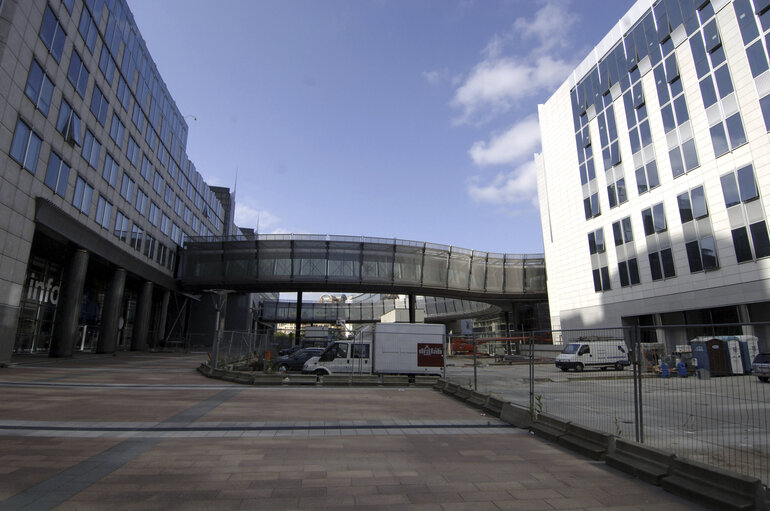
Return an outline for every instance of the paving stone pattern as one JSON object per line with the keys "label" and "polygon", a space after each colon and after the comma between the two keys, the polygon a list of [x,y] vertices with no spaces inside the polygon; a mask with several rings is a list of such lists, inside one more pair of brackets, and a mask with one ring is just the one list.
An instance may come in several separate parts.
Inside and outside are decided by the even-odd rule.
{"label": "paving stone pattern", "polygon": [[22,364],[0,370],[0,510],[33,509],[89,510],[94,509],[330,509],[505,510],[574,509],[583,510],[684,510],[700,508],[654,487],[532,436],[429,389],[361,388],[264,388],[213,383],[195,371],[201,356],[146,354],[120,354],[116,357],[83,356],[56,363],[27,356]]}

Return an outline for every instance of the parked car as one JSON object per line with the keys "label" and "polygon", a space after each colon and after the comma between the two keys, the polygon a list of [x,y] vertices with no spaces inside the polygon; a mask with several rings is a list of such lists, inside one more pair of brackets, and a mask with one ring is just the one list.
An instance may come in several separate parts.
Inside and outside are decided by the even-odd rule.
{"label": "parked car", "polygon": [[752,373],[762,382],[768,382],[770,379],[770,353],[760,353],[755,356],[752,365]]}
{"label": "parked car", "polygon": [[320,355],[324,350],[324,348],[301,348],[288,355],[279,357],[276,361],[276,370],[280,373],[284,373],[288,371],[302,371],[305,362],[312,357]]}

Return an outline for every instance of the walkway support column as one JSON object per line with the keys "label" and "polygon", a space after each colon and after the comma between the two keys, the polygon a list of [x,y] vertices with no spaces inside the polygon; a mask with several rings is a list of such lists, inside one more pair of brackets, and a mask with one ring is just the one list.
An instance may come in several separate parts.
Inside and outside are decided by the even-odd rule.
{"label": "walkway support column", "polygon": [[295,345],[299,347],[300,341],[301,328],[302,308],[302,292],[297,292],[297,301],[295,323]]}
{"label": "walkway support column", "polygon": [[158,323],[157,330],[155,334],[154,347],[156,348],[160,345],[160,341],[165,340],[166,332],[165,333],[166,328],[168,309],[171,291],[167,289],[164,289],[161,301],[160,317]]}
{"label": "walkway support column", "polygon": [[49,355],[51,357],[71,357],[75,346],[82,299],[82,295],[88,267],[89,253],[83,249],[76,249],[69,255],[66,268],[64,273],[58,302],[61,304],[56,315]]}
{"label": "walkway support column", "polygon": [[149,281],[145,281],[140,292],[136,309],[136,316],[134,322],[134,326],[131,344],[131,350],[134,351],[146,349],[149,326],[152,307],[153,287],[153,283]]}
{"label": "walkway support column", "polygon": [[107,354],[115,352],[117,345],[117,339],[119,332],[119,320],[121,316],[124,291],[126,276],[126,270],[122,268],[115,268],[106,292],[96,353],[103,353]]}
{"label": "walkway support column", "polygon": [[416,323],[416,295],[412,294],[409,294],[408,297],[409,320],[409,323]]}

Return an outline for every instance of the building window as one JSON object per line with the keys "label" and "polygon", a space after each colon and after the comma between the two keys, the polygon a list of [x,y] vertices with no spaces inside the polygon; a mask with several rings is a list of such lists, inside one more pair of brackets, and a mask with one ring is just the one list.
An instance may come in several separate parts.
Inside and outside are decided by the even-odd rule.
{"label": "building window", "polygon": [[588,234],[589,252],[591,255],[605,252],[605,244],[604,239],[603,230],[601,228],[597,230]]}
{"label": "building window", "polygon": [[91,131],[87,128],[85,138],[81,153],[82,157],[88,162],[91,167],[98,168],[98,164],[101,147],[101,143],[96,139]]}
{"label": "building window", "polygon": [[73,51],[67,77],[81,97],[82,99],[85,95],[89,77],[89,72],[77,52]]}
{"label": "building window", "polygon": [[25,89],[25,93],[35,106],[38,109],[47,117],[49,112],[54,85],[50,79],[43,70],[36,60],[33,60],[30,69],[27,82]]}
{"label": "building window", "polygon": [[55,59],[57,63],[60,63],[64,45],[66,38],[66,34],[63,29],[57,18],[49,6],[47,5],[39,35],[41,39],[45,44],[49,51]]}
{"label": "building window", "polygon": [[116,67],[115,63],[107,47],[103,45],[101,52],[99,63],[99,68],[103,76],[108,84],[112,87],[115,73]]}
{"label": "building window", "polygon": [[171,233],[171,238],[174,242],[178,244],[178,245],[182,243],[180,242],[181,238],[181,230],[179,226],[175,223],[172,224]]}
{"label": "building window", "polygon": [[620,221],[613,223],[613,233],[615,246],[620,246],[626,243],[629,243],[633,241],[633,236],[630,217],[626,217]]}
{"label": "building window", "polygon": [[156,169],[153,176],[153,190],[160,196],[162,196],[163,192],[164,185],[164,181],[159,172]]}
{"label": "building window", "polygon": [[608,291],[611,290],[611,286],[610,281],[608,267],[604,266],[593,270],[592,275],[593,273],[594,288],[596,292]]}
{"label": "building window", "polygon": [[82,146],[82,136],[81,119],[73,110],[71,106],[63,98],[62,100],[57,123],[57,129],[63,136],[66,142],[72,145]]}
{"label": "building window", "polygon": [[87,183],[82,177],[78,176],[77,178],[75,190],[73,197],[73,205],[80,211],[86,215],[90,214],[91,201],[94,189],[94,188]]}
{"label": "building window", "polygon": [[130,104],[131,92],[128,86],[122,76],[121,76],[118,83],[117,96],[121,105],[126,112]]}
{"label": "building window", "polygon": [[145,136],[145,140],[149,147],[152,152],[156,152],[158,148],[156,148],[158,140],[157,135],[152,127],[148,127]]}
{"label": "building window", "polygon": [[642,211],[642,218],[646,237],[654,234],[663,232],[667,230],[667,226],[664,212],[663,203],[659,203],[650,208],[646,209]]}
{"label": "building window", "polygon": [[114,231],[114,235],[121,241],[127,241],[128,235],[129,220],[119,209],[116,215],[116,219]]}
{"label": "building window", "polygon": [[143,254],[150,259],[153,259],[154,255],[155,248],[156,242],[155,238],[148,233],[145,233],[145,240]]}
{"label": "building window", "polygon": [[143,231],[140,227],[133,223],[132,227],[130,244],[135,250],[140,251],[142,246]]}
{"label": "building window", "polygon": [[113,205],[106,199],[100,195],[98,200],[97,207],[97,211],[95,219],[98,224],[105,229],[109,229],[110,222]]}
{"label": "building window", "polygon": [[66,195],[70,166],[55,153],[51,151],[45,178],[45,184],[61,197],[65,197]]}
{"label": "building window", "polygon": [[158,206],[154,202],[150,202],[150,206],[148,218],[152,225],[157,227],[159,222],[160,214],[160,210]]}
{"label": "building window", "polygon": [[627,287],[633,285],[640,284],[640,278],[637,260],[636,258],[632,258],[626,261],[622,261],[618,263],[618,267],[621,287]]}
{"label": "building window", "polygon": [[21,166],[33,174],[35,174],[42,141],[32,130],[26,123],[19,119],[17,123],[12,143],[10,154]]}
{"label": "building window", "polygon": [[140,215],[144,216],[146,212],[148,201],[148,196],[139,188],[137,188],[137,193],[135,206],[136,210],[140,213]]}
{"label": "building window", "polygon": [[168,184],[166,184],[166,187],[164,196],[164,200],[169,207],[173,206],[174,197],[173,188]]}
{"label": "building window", "polygon": [[703,218],[708,216],[708,209],[706,204],[703,186],[699,186],[677,196],[677,200],[679,209],[680,217],[682,224],[687,223],[695,219]]}
{"label": "building window", "polygon": [[183,217],[184,221],[187,225],[191,225],[191,221],[192,213],[189,207],[185,206],[184,209],[184,213]]}
{"label": "building window", "polygon": [[150,177],[153,169],[149,159],[144,155],[142,155],[142,161],[140,173],[144,180],[149,182]]}
{"label": "building window", "polygon": [[119,169],[118,165],[108,152],[106,153],[103,171],[102,176],[107,183],[113,188],[115,188]]}
{"label": "building window", "polygon": [[637,191],[640,195],[660,185],[656,162],[653,160],[646,165],[639,168],[635,171],[637,186]]}
{"label": "building window", "polygon": [[[584,198],[584,210],[585,216],[587,220],[599,216],[601,213],[598,193],[594,193],[588,197]],[[188,182],[188,196],[192,190],[192,186]]]}
{"label": "building window", "polygon": [[143,132],[145,123],[145,118],[140,107],[138,103],[135,102],[132,115],[132,121],[135,126],[140,134]]}
{"label": "building window", "polygon": [[691,273],[703,271],[708,271],[718,269],[718,261],[716,252],[715,243],[713,236],[709,236],[696,240],[686,243],[686,250]]}
{"label": "building window", "polygon": [[106,121],[106,117],[109,105],[100,88],[95,85],[93,89],[91,105],[91,111],[99,123],[104,126]]}
{"label": "building window", "polygon": [[93,53],[97,37],[97,28],[88,10],[84,8],[82,9],[80,21],[78,29],[83,40],[90,53]]}
{"label": "building window", "polygon": [[653,281],[660,280],[664,278],[672,278],[676,276],[672,252],[670,248],[666,248],[657,252],[653,252],[648,254],[649,261],[651,269],[651,277]]}
{"label": "building window", "polygon": [[748,165],[736,171],[732,172],[721,177],[722,189],[726,207],[729,208],[738,204],[751,201],[757,199],[759,196],[753,171],[752,165]]}
{"label": "building window", "polygon": [[[62,0],[62,4],[66,7],[67,11],[71,14],[74,7],[74,1],[76,0]],[[0,0],[0,8],[2,5],[2,0]]]}
{"label": "building window", "polygon": [[132,202],[135,183],[128,175],[124,170],[122,177],[120,192],[120,194],[128,203]]}
{"label": "building window", "polygon": [[175,197],[174,208],[174,210],[177,215],[181,217],[183,215],[183,211],[184,205],[183,201],[177,194]]}
{"label": "building window", "polygon": [[116,113],[113,113],[112,123],[110,130],[110,136],[116,144],[118,148],[122,150],[122,146],[125,134],[125,126],[119,118]]}
{"label": "building window", "polygon": [[129,160],[134,167],[137,167],[139,161],[139,157],[140,151],[138,146],[136,142],[133,137],[129,136],[128,142],[128,146],[126,151],[126,155]]}
{"label": "building window", "polygon": [[161,222],[160,229],[163,234],[167,236],[169,235],[170,229],[170,221],[169,217],[165,214],[161,214]]}
{"label": "building window", "polygon": [[156,256],[156,260],[161,266],[165,266],[167,263],[168,253],[168,249],[164,244],[158,243],[157,247]]}

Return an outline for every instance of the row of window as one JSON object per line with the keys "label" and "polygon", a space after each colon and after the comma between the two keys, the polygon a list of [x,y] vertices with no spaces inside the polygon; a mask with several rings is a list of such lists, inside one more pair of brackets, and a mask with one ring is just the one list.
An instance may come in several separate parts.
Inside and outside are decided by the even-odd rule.
{"label": "row of window", "polygon": [[[200,175],[194,172],[195,178],[191,200],[218,229],[222,227],[221,217],[222,209],[215,196],[202,180]],[[51,8],[47,7],[39,36],[45,42],[51,53],[57,56],[56,61],[60,61],[66,34]],[[67,75],[79,95],[84,99],[90,74],[78,52],[74,48]],[[83,7],[78,28],[87,50],[93,54],[99,33],[88,9]],[[158,145],[158,137],[154,130],[148,129],[145,138],[148,144],[157,155],[163,165],[169,167],[169,173],[175,180],[177,167],[175,163],[171,167],[168,156],[168,152],[162,144]],[[99,123],[104,127],[107,120],[108,103],[101,89],[95,84],[91,104],[91,110]],[[111,87],[114,82],[116,65],[107,45],[104,44],[99,60],[99,67],[105,79]],[[124,109],[128,108],[131,92],[121,75],[118,87],[118,97]],[[123,122],[114,114],[111,135],[122,150],[122,136],[126,129],[119,129]],[[145,118],[137,100],[132,115],[132,120],[140,133],[144,130]],[[90,6],[101,11],[102,2],[89,2]],[[129,157],[136,167],[138,157]],[[176,137],[174,146],[181,147]],[[207,204],[215,204],[216,208],[208,208]],[[108,26],[115,25],[112,17]],[[46,114],[48,109],[43,105]],[[201,195],[205,191],[206,198]],[[177,157],[181,157],[181,150]]]}
{"label": "row of window", "polygon": [[[690,273],[715,270],[719,268],[715,239],[709,223],[701,223],[710,215],[703,186],[699,186],[677,195],[677,205],[681,224],[690,226],[684,240]],[[648,253],[651,281],[676,277],[676,273],[670,241],[664,235],[668,230],[664,206],[662,202],[641,211],[642,223],[646,239],[654,242],[649,246],[664,247]],[[759,220],[747,221],[746,225],[734,228],[731,233],[737,262],[745,262],[770,256],[770,238],[765,218]],[[748,165],[720,177],[724,202],[727,209],[738,206],[745,207],[760,198],[752,165]],[[618,271],[622,287],[641,283],[636,257],[625,258],[625,251],[618,250]],[[630,216],[616,222],[612,226],[615,247],[623,247],[634,240]],[[593,277],[595,292],[611,290],[608,266],[598,265],[594,259]],[[588,233],[589,255],[603,254],[606,250],[603,228]]]}

